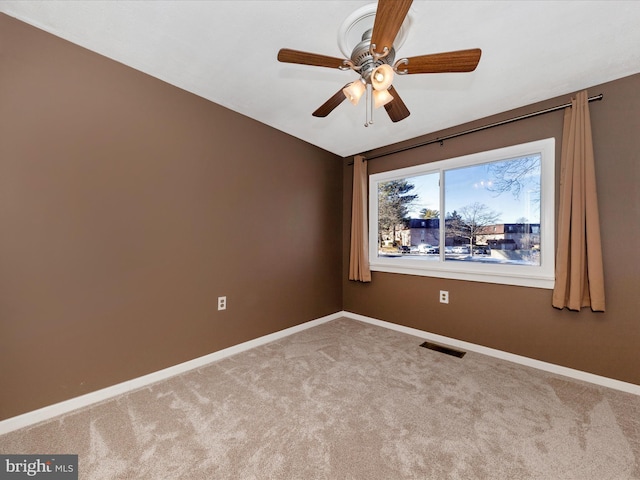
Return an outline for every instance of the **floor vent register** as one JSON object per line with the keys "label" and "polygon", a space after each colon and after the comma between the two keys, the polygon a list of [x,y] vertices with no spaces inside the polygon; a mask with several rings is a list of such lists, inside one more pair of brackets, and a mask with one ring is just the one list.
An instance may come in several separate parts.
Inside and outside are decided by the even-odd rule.
{"label": "floor vent register", "polygon": [[461,358],[467,353],[462,351],[461,351],[448,347],[429,342],[423,342],[420,346],[428,349],[443,353],[460,358]]}

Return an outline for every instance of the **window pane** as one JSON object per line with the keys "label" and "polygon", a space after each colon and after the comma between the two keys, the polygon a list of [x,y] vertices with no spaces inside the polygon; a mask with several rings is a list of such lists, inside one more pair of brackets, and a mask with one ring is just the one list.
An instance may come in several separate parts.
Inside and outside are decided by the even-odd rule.
{"label": "window pane", "polygon": [[412,259],[438,260],[439,232],[439,173],[431,173],[377,183],[378,207],[378,256],[387,257],[391,256]]}
{"label": "window pane", "polygon": [[444,202],[446,211],[445,222],[445,261],[456,261],[540,266],[540,198],[541,154],[520,157],[448,170],[444,172],[445,185]]}

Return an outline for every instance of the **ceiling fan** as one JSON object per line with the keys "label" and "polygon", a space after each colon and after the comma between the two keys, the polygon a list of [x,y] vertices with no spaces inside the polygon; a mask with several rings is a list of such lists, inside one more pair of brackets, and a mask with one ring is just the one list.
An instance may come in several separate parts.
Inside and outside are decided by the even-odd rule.
{"label": "ceiling fan", "polygon": [[376,8],[373,28],[363,33],[361,42],[354,47],[349,60],[318,54],[284,48],[279,51],[277,58],[279,62],[334,68],[341,70],[354,70],[361,78],[344,86],[315,111],[311,114],[316,117],[326,117],[347,98],[355,106],[365,92],[367,100],[367,119],[365,126],[371,125],[373,108],[384,106],[392,122],[399,122],[411,114],[392,84],[395,75],[431,73],[468,72],[474,71],[480,60],[481,52],[479,48],[417,56],[395,60],[394,42],[409,10],[413,0],[379,0]]}

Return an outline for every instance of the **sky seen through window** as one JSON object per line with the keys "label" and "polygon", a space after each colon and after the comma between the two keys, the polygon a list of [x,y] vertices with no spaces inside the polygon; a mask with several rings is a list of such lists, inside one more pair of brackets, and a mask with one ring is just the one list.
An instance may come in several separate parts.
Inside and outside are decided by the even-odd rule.
{"label": "sky seen through window", "polygon": [[441,209],[439,198],[439,181],[440,173],[436,172],[407,178],[407,181],[416,187],[410,192],[419,196],[409,208],[409,214],[411,218],[422,218],[420,213],[422,209],[438,210],[441,215],[455,211],[459,212],[462,208],[477,202],[485,205],[491,210],[500,214],[500,223],[516,223],[525,219],[530,223],[540,223],[540,207],[539,203],[540,181],[540,160],[518,180],[520,189],[516,196],[514,189],[500,192],[496,191],[497,179],[495,172],[502,167],[507,167],[507,162],[516,162],[523,159],[511,159],[497,162],[458,168],[445,171],[445,206]]}

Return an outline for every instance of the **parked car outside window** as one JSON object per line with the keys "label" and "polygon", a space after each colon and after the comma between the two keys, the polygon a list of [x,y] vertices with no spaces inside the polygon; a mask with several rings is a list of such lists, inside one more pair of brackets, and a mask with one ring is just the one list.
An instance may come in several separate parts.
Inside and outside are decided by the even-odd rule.
{"label": "parked car outside window", "polygon": [[427,244],[420,244],[418,247],[418,252],[421,253],[429,253],[426,251],[430,248],[434,248],[431,245]]}

